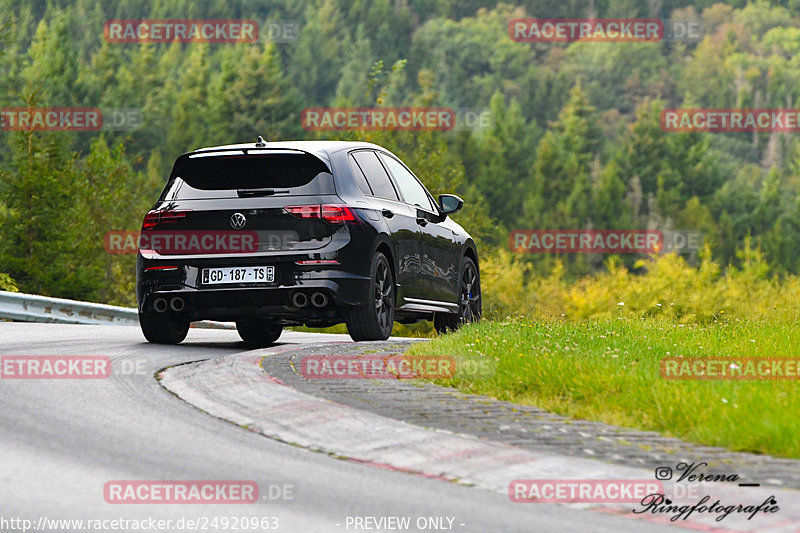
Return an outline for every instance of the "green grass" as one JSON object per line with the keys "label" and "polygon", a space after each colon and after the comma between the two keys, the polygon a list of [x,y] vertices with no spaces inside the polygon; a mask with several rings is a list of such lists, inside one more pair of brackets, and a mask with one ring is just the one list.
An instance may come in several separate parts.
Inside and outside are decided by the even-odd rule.
{"label": "green grass", "polygon": [[656,431],[703,445],[719,446],[733,450],[800,458],[800,394],[797,380],[775,381],[674,381],[661,378],[660,359],[669,356],[700,357],[798,357],[800,353],[800,329],[797,324],[750,321],[712,322],[706,325],[684,325],[652,319],[625,319],[579,322],[535,322],[519,319],[507,319],[502,322],[485,322],[467,326],[452,334],[412,346],[408,353],[414,355],[481,356],[493,370],[480,376],[460,375],[437,382],[464,391],[535,406],[572,418],[594,420],[620,426]]}

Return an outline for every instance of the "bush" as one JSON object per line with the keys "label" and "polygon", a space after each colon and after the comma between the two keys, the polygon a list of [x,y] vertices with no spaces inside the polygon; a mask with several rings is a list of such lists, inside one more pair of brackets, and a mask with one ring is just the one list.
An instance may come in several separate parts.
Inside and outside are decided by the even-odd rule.
{"label": "bush", "polygon": [[636,271],[630,271],[613,256],[605,263],[605,270],[574,281],[567,279],[563,265],[558,261],[547,277],[536,275],[529,266],[506,250],[499,250],[482,258],[481,269],[485,314],[488,319],[522,314],[533,319],[561,319],[573,321],[655,317],[679,323],[705,323],[736,318],[757,320],[772,319],[791,321],[798,319],[797,304],[800,299],[800,276],[769,276],[769,267],[760,251],[751,247],[748,240],[738,254],[740,267],[729,266],[726,272],[712,260],[710,251],[705,249],[700,266],[692,267],[680,255],[672,254],[653,256],[636,262]]}
{"label": "bush", "polygon": [[8,274],[0,273],[0,290],[14,292],[19,292],[18,287],[14,279],[11,278]]}

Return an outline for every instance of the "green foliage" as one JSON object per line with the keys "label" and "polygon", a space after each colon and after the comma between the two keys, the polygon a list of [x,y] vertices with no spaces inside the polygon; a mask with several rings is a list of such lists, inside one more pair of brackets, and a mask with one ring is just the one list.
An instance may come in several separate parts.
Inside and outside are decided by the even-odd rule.
{"label": "green foliage", "polygon": [[[4,132],[0,155],[0,269],[15,278],[22,290],[130,303],[133,267],[128,256],[109,257],[100,245],[107,230],[134,229],[162,185],[177,154],[196,147],[255,139],[320,138],[364,139],[384,145],[403,158],[434,194],[453,192],[466,198],[465,209],[454,217],[477,238],[489,312],[502,314],[531,303],[517,293],[520,285],[554,295],[591,272],[611,283],[608,294],[581,295],[587,300],[611,298],[614,279],[635,286],[636,256],[608,262],[596,257],[517,257],[502,251],[510,228],[672,228],[702,230],[711,255],[646,267],[668,275],[694,268],[700,260],[720,265],[720,280],[736,279],[748,258],[736,250],[757,249],[770,278],[800,273],[800,141],[781,133],[667,133],[659,125],[662,109],[680,107],[796,107],[800,99],[798,2],[675,0],[661,4],[597,1],[592,4],[596,17],[701,17],[706,35],[700,43],[516,43],[508,36],[508,20],[523,17],[587,17],[584,3],[522,0],[511,4],[492,1],[290,0],[254,4],[246,1],[130,0],[120,3],[0,0],[0,105],[5,106],[75,106],[141,109],[144,124],[134,131],[74,133]],[[294,43],[269,42],[264,31],[258,44],[114,44],[103,42],[102,22],[114,18],[173,18],[178,17],[295,21],[300,30]],[[490,119],[484,129],[448,132],[306,132],[300,126],[303,107],[328,106],[434,106],[488,110]],[[594,313],[580,301],[580,284],[571,305],[551,312]]]}
{"label": "green foliage", "polygon": [[549,273],[541,275],[528,268],[510,253],[503,251],[482,262],[483,285],[488,303],[489,317],[497,318],[522,314],[539,320],[547,320],[557,316],[568,321],[656,318],[679,323],[706,323],[731,319],[778,320],[789,322],[798,319],[797,300],[800,296],[800,277],[790,276],[780,279],[770,274],[770,266],[761,250],[747,238],[742,248],[737,251],[738,265],[729,267],[724,273],[722,266],[714,262],[707,247],[702,254],[700,265],[693,267],[677,254],[666,254],[639,261],[636,265],[638,272],[634,274],[613,257],[606,261],[604,271],[575,280],[566,273],[561,262],[557,262]]}
{"label": "green foliage", "polygon": [[68,138],[56,133],[26,133],[14,133],[12,140],[11,170],[0,173],[0,192],[4,205],[0,213],[0,225],[3,237],[0,241],[0,264],[18,283],[21,290],[25,292],[99,301],[130,304],[133,300],[133,256],[110,256],[104,249],[104,234],[112,230],[137,229],[140,219],[156,189],[143,183],[133,171],[121,145],[111,152],[102,137],[93,143],[91,152],[83,159],[69,150],[65,142]]}
{"label": "green foliage", "polygon": [[[800,336],[795,320],[745,320],[712,322],[704,324],[677,324],[668,320],[619,317],[614,319],[586,322],[571,322],[517,318],[468,325],[457,332],[423,343],[415,343],[407,353],[411,355],[444,355],[455,358],[457,370],[454,378],[439,381],[467,393],[491,396],[501,400],[531,405],[572,418],[652,431],[704,445],[791,458],[800,457],[800,424],[796,417],[788,416],[800,400],[800,391],[793,380],[686,380],[661,378],[661,361],[665,358],[740,358],[767,357],[792,361]],[[477,374],[458,371],[459,360],[479,360],[488,371]]]}
{"label": "green foliage", "polygon": [[346,58],[343,48],[345,36],[345,28],[342,18],[342,13],[334,0],[312,0],[306,3],[305,24],[300,38],[294,47],[289,64],[291,75],[303,89],[306,101],[313,105],[322,105],[333,95],[337,85],[338,73]]}
{"label": "green foliage", "polygon": [[80,260],[70,261],[63,258],[74,256],[73,242],[81,240],[86,221],[79,206],[80,192],[85,184],[80,183],[75,156],[67,150],[64,137],[54,133],[46,134],[23,133],[12,135],[10,165],[0,175],[0,194],[5,205],[0,217],[3,238],[0,242],[0,266],[20,283],[24,291],[48,294],[51,287],[58,287],[61,294],[78,297],[87,295],[86,285],[97,273]]}
{"label": "green foliage", "polygon": [[524,210],[526,217],[534,223],[535,227],[552,228],[580,228],[588,220],[592,186],[590,182],[591,166],[601,142],[601,136],[594,107],[590,105],[579,81],[571,90],[569,100],[559,115],[558,119],[545,134],[538,146],[532,173],[532,185]]}
{"label": "green foliage", "polygon": [[8,274],[0,273],[0,290],[12,292],[20,292],[16,283]]}

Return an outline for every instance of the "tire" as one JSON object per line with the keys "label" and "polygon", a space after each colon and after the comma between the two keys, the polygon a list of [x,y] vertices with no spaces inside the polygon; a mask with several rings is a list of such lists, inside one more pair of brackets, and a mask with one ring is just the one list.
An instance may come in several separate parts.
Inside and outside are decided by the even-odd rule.
{"label": "tire", "polygon": [[479,273],[475,264],[469,257],[464,257],[460,271],[459,308],[459,314],[435,313],[434,318],[434,327],[438,334],[445,334],[448,330],[454,331],[466,323],[478,322],[481,317],[481,294]]}
{"label": "tire", "polygon": [[178,344],[186,338],[189,327],[189,321],[181,319],[168,313],[161,313],[157,314],[139,312],[139,321],[141,329],[145,337],[149,342],[160,344]]}
{"label": "tire", "polygon": [[279,324],[274,324],[263,321],[236,321],[236,327],[238,332],[243,341],[250,345],[260,347],[267,346],[275,343],[282,333],[283,327]]}
{"label": "tire", "polygon": [[371,261],[370,274],[370,280],[360,298],[365,303],[349,310],[347,315],[346,322],[348,332],[354,341],[385,340],[390,336],[393,328],[395,305],[395,288],[393,276],[388,260],[382,252],[376,252]]}

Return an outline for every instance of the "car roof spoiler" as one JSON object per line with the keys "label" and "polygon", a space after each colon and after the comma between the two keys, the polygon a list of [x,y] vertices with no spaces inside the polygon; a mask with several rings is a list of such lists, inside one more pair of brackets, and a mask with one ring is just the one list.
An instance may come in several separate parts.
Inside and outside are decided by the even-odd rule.
{"label": "car roof spoiler", "polygon": [[219,157],[240,155],[247,156],[261,155],[294,154],[304,154],[316,158],[325,165],[329,172],[331,171],[330,163],[324,159],[319,154],[296,148],[282,147],[274,147],[262,146],[261,141],[252,145],[241,145],[216,148],[203,148],[182,154],[178,159],[195,159],[207,157]]}

